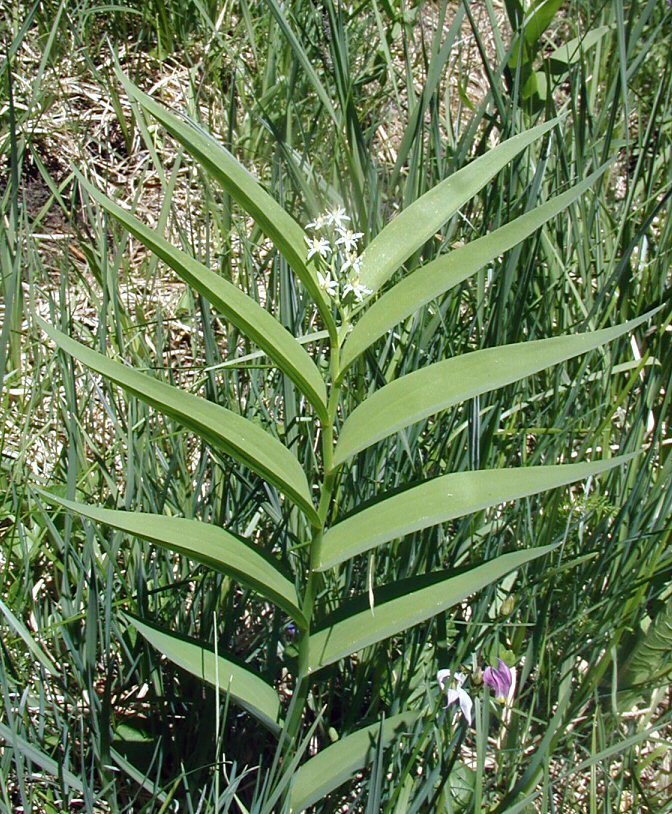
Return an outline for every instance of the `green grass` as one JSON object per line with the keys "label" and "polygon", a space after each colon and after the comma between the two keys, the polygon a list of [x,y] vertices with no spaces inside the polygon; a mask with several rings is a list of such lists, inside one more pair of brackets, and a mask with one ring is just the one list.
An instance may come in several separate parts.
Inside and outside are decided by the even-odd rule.
{"label": "green grass", "polygon": [[[323,329],[301,285],[239,207],[128,99],[114,77],[110,45],[143,90],[165,78],[156,94],[212,130],[300,223],[341,202],[369,241],[394,214],[493,144],[561,112],[566,116],[551,138],[520,155],[408,262],[409,269],[503,225],[615,159],[603,181],[532,237],[403,323],[355,364],[344,394],[346,410],[385,383],[427,364],[468,351],[616,324],[663,304],[653,323],[603,348],[434,416],[361,453],[336,486],[333,513],[341,517],[374,495],[454,471],[567,462],[591,455],[641,451],[633,463],[606,476],[452,521],[394,542],[326,577],[315,610],[323,618],[344,598],[418,574],[478,564],[516,546],[558,545],[552,553],[432,620],[346,661],[311,688],[303,728],[292,745],[298,762],[339,735],[409,709],[428,712],[408,734],[377,754],[369,770],[313,810],[377,811],[669,811],[669,675],[628,692],[647,629],[657,633],[660,660],[669,659],[670,639],[661,632],[671,585],[669,424],[672,87],[668,55],[672,15],[663,2],[566,3],[530,55],[535,70],[544,70],[543,54],[602,24],[609,31],[574,63],[544,103],[523,98],[522,69],[509,69],[509,34],[492,3],[444,7],[373,2],[354,7],[264,4],[128,3],[102,20],[94,3],[47,3],[3,11],[2,117],[0,398],[3,408],[1,486],[0,810],[66,811],[80,800],[85,811],[280,811],[292,764],[276,753],[274,738],[220,694],[164,660],[127,625],[123,612],[135,613],[239,657],[279,689],[286,706],[298,641],[285,616],[224,575],[52,507],[36,489],[47,486],[64,498],[211,521],[283,558],[301,581],[303,529],[273,488],[55,350],[34,321],[37,314],[84,342],[210,399],[275,431],[310,471],[319,439],[295,388],[230,324],[127,235],[75,182],[71,162],[115,198],[139,204],[138,217],[166,229],[172,241],[253,295],[297,337]],[[456,725],[434,678],[439,667],[475,669],[500,655],[517,662],[520,688],[506,727],[481,692],[474,728]],[[322,337],[307,345],[315,359],[326,347]]]}

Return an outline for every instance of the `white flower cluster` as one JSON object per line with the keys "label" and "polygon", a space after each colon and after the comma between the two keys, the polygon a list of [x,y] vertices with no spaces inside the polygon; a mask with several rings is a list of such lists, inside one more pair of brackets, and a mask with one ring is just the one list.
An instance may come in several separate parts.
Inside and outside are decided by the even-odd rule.
{"label": "white flower cluster", "polygon": [[361,258],[358,253],[358,242],[364,234],[351,230],[347,225],[351,220],[343,208],[338,208],[320,216],[314,221],[307,224],[306,228],[318,234],[311,238],[305,237],[308,248],[307,259],[320,258],[324,268],[318,271],[318,282],[326,293],[337,301],[344,300],[351,294],[356,302],[361,302],[372,293],[360,280],[361,266]]}

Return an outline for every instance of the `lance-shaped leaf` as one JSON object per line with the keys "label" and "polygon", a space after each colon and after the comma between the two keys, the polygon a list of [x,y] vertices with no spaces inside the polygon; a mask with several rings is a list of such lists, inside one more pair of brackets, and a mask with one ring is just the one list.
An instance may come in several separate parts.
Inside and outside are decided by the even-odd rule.
{"label": "lance-shaped leaf", "polygon": [[587,50],[599,42],[611,28],[606,25],[588,31],[583,35],[572,40],[556,48],[547,58],[552,72],[557,72],[561,73],[567,71],[570,66],[580,61]]}
{"label": "lance-shaped leaf", "polygon": [[188,557],[213,569],[231,576],[251,588],[283,609],[301,624],[305,624],[293,582],[283,575],[272,559],[239,538],[219,527],[199,521],[140,512],[110,510],[65,499],[40,490],[45,498],[87,518]]}
{"label": "lance-shaped leaf", "polygon": [[436,363],[395,380],[374,393],[356,408],[344,423],[334,454],[334,466],[339,465],[358,452],[400,430],[465,400],[501,387],[598,347],[630,331],[650,318],[655,310],[640,317],[619,325],[601,330],[495,347],[465,354]]}
{"label": "lance-shaped leaf", "polygon": [[327,326],[334,336],[336,330],[329,301],[319,285],[315,271],[306,261],[307,253],[304,229],[261,186],[255,178],[229,151],[204,130],[176,116],[134,85],[120,70],[118,76],[128,94],[164,126],[171,135],[176,138],[212,177],[216,179],[253,219],[283,255],[314,299]]}
{"label": "lance-shaped leaf", "polygon": [[198,291],[229,320],[266,352],[282,371],[292,379],[313,405],[322,419],[326,421],[326,386],[317,368],[306,351],[286,329],[267,311],[237,287],[215,273],[186,253],[174,247],[165,239],[131,215],[86,181],[79,173],[75,173],[79,181],[89,193],[95,199],[132,234],[169,266],[188,284]]}
{"label": "lance-shaped leaf", "polygon": [[322,571],[335,566],[364,551],[419,530],[505,502],[529,496],[604,472],[630,460],[634,455],[626,455],[604,460],[575,464],[482,470],[454,473],[439,477],[378,502],[331,527],[324,533],[317,570]]}
{"label": "lance-shaped leaf", "polygon": [[372,762],[378,749],[387,747],[398,736],[412,727],[418,717],[417,713],[406,712],[366,727],[347,736],[326,748],[299,768],[293,777],[289,803],[291,814],[296,814],[322,799]]}
{"label": "lance-shaped leaf", "polygon": [[227,453],[270,482],[299,506],[314,524],[319,524],[319,518],[312,502],[305,473],[296,458],[282,443],[248,420],[223,407],[195,395],[183,391],[90,349],[39,319],[40,326],[60,348],[123,389],[196,433],[214,447]]}
{"label": "lance-shaped leaf", "polygon": [[556,125],[558,120],[554,119],[507,140],[435,186],[410,205],[385,226],[362,254],[361,283],[373,291],[381,287],[408,258],[421,247],[469,200],[521,151]]}
{"label": "lance-shaped leaf", "polygon": [[505,554],[477,567],[456,575],[454,571],[444,571],[403,580],[377,592],[374,611],[368,606],[369,596],[359,597],[338,612],[339,619],[310,635],[307,672],[311,673],[367,647],[404,631],[444,611],[524,564],[553,550],[554,546],[546,546]]}
{"label": "lance-shaped leaf", "polygon": [[489,234],[437,258],[404,278],[369,307],[355,326],[344,345],[341,356],[341,377],[352,362],[375,341],[400,322],[415,313],[419,308],[437,298],[522,241],[581,196],[605,171],[609,165],[605,165],[580,183]]}
{"label": "lance-shaped leaf", "polygon": [[214,652],[195,641],[163,630],[127,614],[128,620],[149,643],[168,659],[191,674],[211,685],[218,686],[221,692],[229,694],[232,700],[248,711],[269,729],[276,733],[280,730],[279,716],[280,704],[278,696],[273,687],[249,669]]}

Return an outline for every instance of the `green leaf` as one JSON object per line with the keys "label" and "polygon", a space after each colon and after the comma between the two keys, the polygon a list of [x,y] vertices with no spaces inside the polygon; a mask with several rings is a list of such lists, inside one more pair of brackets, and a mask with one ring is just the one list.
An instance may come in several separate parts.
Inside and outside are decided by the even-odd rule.
{"label": "green leaf", "polygon": [[365,250],[362,256],[361,283],[373,291],[381,287],[408,258],[428,241],[452,216],[461,206],[469,200],[520,152],[559,123],[557,118],[511,138],[499,145],[440,183],[416,200],[386,225]]}
{"label": "green leaf", "polygon": [[572,188],[487,235],[448,253],[425,265],[403,279],[383,295],[367,309],[355,326],[344,345],[341,357],[341,376],[352,362],[376,340],[397,324],[414,313],[421,307],[465,280],[487,264],[522,241],[568,206],[589,189],[610,165],[607,164]]}
{"label": "green leaf", "polygon": [[543,0],[543,2],[538,2],[531,12],[526,17],[524,24],[524,37],[526,42],[529,46],[533,46],[547,29],[562,6],[563,0]]}
{"label": "green leaf", "polygon": [[105,509],[61,498],[39,489],[46,499],[90,519],[188,557],[213,569],[231,576],[253,589],[282,608],[301,624],[306,624],[299,604],[294,584],[282,574],[273,560],[234,535],[221,528],[195,520],[144,513]]}
{"label": "green leaf", "polygon": [[[629,689],[638,686],[652,688],[665,685],[672,679],[672,597],[657,614],[646,632],[639,631],[639,635],[630,656],[627,660],[618,683]],[[626,694],[632,697],[632,692]]]}
{"label": "green leaf", "polygon": [[223,146],[204,130],[185,120],[177,117],[134,85],[120,70],[118,76],[128,94],[161,123],[170,134],[179,141],[210,175],[216,179],[226,190],[250,215],[283,255],[316,302],[330,334],[335,335],[336,329],[331,312],[331,306],[324,292],[319,286],[314,268],[306,262],[307,250],[304,230],[261,186],[251,173]]}
{"label": "green leaf", "polygon": [[252,422],[223,407],[172,386],[94,351],[81,344],[38,318],[39,325],[61,349],[139,399],[177,421],[200,436],[215,448],[221,449],[270,482],[299,506],[314,524],[319,524],[319,518],[312,502],[305,473],[294,455],[281,443]]}
{"label": "green leaf", "polygon": [[146,246],[170,267],[187,283],[200,293],[247,336],[266,352],[282,371],[292,379],[313,405],[322,419],[326,421],[326,388],[320,373],[308,354],[296,340],[271,314],[238,288],[184,252],[174,247],[170,243],[127,212],[86,181],[79,173],[75,172],[79,181],[89,194]]}
{"label": "green leaf", "polygon": [[376,391],[357,407],[344,423],[334,454],[334,466],[339,465],[358,452],[402,429],[463,401],[506,385],[596,348],[621,336],[651,318],[655,310],[640,317],[610,328],[582,333],[495,347],[460,355],[428,366],[398,379]]}
{"label": "green leaf", "polygon": [[[376,600],[373,612],[368,605],[368,596],[360,597],[352,602],[353,611],[347,616],[310,635],[307,672],[311,673],[367,647],[404,631],[444,611],[524,564],[551,551],[556,546],[546,546],[505,554],[457,576],[454,570],[429,574],[401,581],[380,591],[383,601]],[[349,607],[344,607],[338,614],[347,613]]]}
{"label": "green leaf", "polygon": [[634,455],[625,455],[606,460],[574,464],[482,470],[454,473],[439,477],[378,502],[331,527],[324,533],[316,570],[323,571],[377,546],[419,530],[505,502],[529,496],[604,472],[630,460]]}
{"label": "green leaf", "polygon": [[300,767],[294,775],[290,795],[290,814],[296,814],[312,805],[323,798],[369,764],[374,758],[377,748],[385,748],[402,732],[408,730],[418,718],[418,714],[406,712],[366,727],[329,746]]}
{"label": "green leaf", "polygon": [[580,61],[586,50],[595,45],[609,32],[610,27],[606,25],[595,28],[589,31],[584,35],[571,40],[563,45],[555,49],[547,58],[553,71],[562,73],[567,71],[570,66]]}
{"label": "green leaf", "polygon": [[221,692],[229,693],[232,700],[248,711],[273,732],[280,732],[280,725],[278,719],[280,708],[280,701],[274,689],[254,672],[227,659],[194,641],[165,631],[129,615],[126,615],[128,620],[148,642],[173,663],[200,679],[213,686],[218,686]]}
{"label": "green leaf", "polygon": [[16,749],[20,753],[30,762],[51,776],[57,781],[62,778],[63,785],[81,794],[84,792],[84,786],[81,780],[69,770],[63,766],[62,759],[55,760],[18,734],[5,724],[0,721],[0,736],[5,742],[5,749],[10,748]]}

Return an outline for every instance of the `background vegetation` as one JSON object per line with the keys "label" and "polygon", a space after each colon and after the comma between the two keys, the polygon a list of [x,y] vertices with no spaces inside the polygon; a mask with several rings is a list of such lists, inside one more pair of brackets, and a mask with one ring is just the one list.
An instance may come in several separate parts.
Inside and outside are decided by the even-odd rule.
{"label": "background vegetation", "polygon": [[[248,291],[298,337],[322,330],[292,273],[246,215],[127,94],[114,73],[115,58],[137,85],[214,132],[301,224],[341,204],[368,242],[398,210],[502,140],[562,112],[562,125],[515,159],[413,259],[416,265],[491,231],[615,160],[592,190],[530,238],[405,322],[361,362],[344,395],[356,405],[368,391],[419,366],[472,350],[617,324],[663,304],[653,322],[601,349],[442,413],[361,454],[338,489],[341,514],[378,493],[449,472],[547,463],[642,450],[633,462],[597,479],[475,514],[409,537],[342,572],[339,595],[357,594],[419,572],[475,564],[521,543],[559,547],[434,620],[352,658],[310,697],[304,756],[315,754],[343,733],[406,708],[430,710],[414,730],[374,757],[373,765],[318,805],[315,811],[670,811],[669,690],[671,599],[669,405],[672,154],[671,10],[665,2],[547,2],[545,24],[521,39],[524,20],[516,3],[289,3],[43,1],[6,5],[2,12],[0,397],[2,401],[0,669],[0,811],[282,811],[276,790],[291,777],[292,765],[274,762],[275,742],[256,722],[158,654],[134,632],[121,612],[132,612],[239,656],[289,697],[288,665],[296,655],[296,632],[283,615],[223,575],[52,507],[37,487],[71,499],[215,522],[290,560],[299,541],[294,519],[271,488],[53,348],[34,320],[39,315],[86,343],[261,422],[270,422],[308,467],[317,440],[296,393],[249,341],[104,213],[73,175],[73,167],[180,246]],[[467,666],[477,695],[478,669],[500,655],[518,666],[519,690],[505,726],[481,692],[473,729],[458,722],[435,683],[438,667]],[[306,345],[317,355],[323,335]]]}

